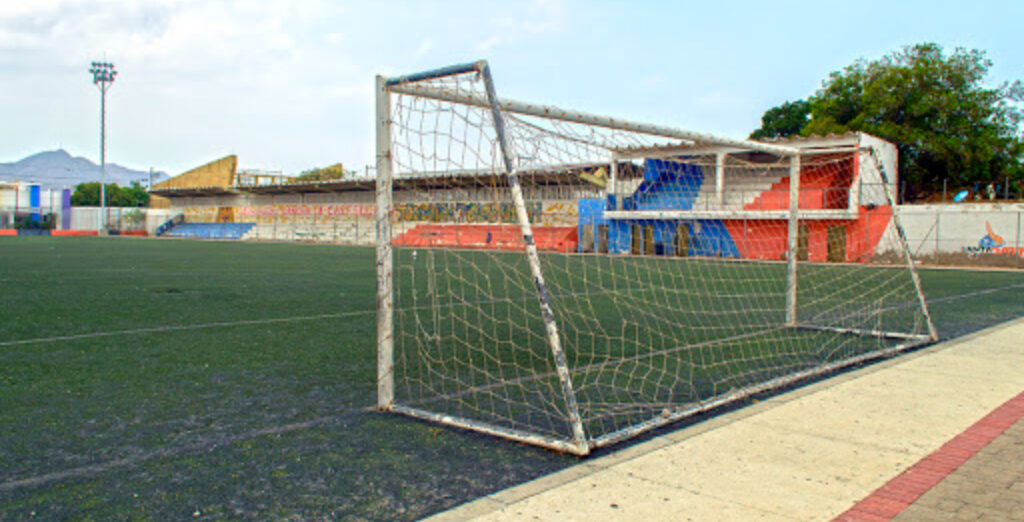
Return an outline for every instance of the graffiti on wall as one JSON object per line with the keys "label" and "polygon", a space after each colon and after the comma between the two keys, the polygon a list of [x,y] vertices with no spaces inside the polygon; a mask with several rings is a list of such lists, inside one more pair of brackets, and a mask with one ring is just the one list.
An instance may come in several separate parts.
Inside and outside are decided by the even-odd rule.
{"label": "graffiti on wall", "polygon": [[199,223],[212,223],[216,222],[217,213],[218,207],[214,206],[210,206],[206,207],[186,207],[182,210],[186,222]]}
{"label": "graffiti on wall", "polygon": [[963,251],[968,254],[974,256],[982,254],[1008,255],[1020,257],[1024,258],[1024,248],[1019,248],[1006,246],[1005,238],[995,232],[990,222],[985,221],[986,234],[979,239],[978,246],[963,247]]}
{"label": "graffiti on wall", "polygon": [[[477,203],[412,203],[396,205],[395,211],[398,221],[416,221],[442,223],[515,223],[517,219],[514,205],[510,203]],[[542,213],[542,204],[538,202],[526,203],[527,212],[532,222],[536,222]]]}
{"label": "graffiti on wall", "polygon": [[[362,217],[374,217],[375,207],[371,204],[277,204],[275,205],[245,206],[234,207],[234,221],[265,224],[321,223],[350,221]],[[184,207],[183,212],[187,222],[217,222],[218,207],[212,205],[206,207]]]}
{"label": "graffiti on wall", "polygon": [[[375,214],[375,206],[371,204],[277,204],[273,205],[245,206],[233,207],[233,221],[266,224],[305,224],[339,222],[346,222],[362,218],[372,218]],[[411,203],[395,205],[395,216],[398,221],[411,222],[456,223],[517,223],[517,217],[513,203],[464,203],[446,202],[442,203]],[[576,201],[527,202],[526,209],[532,223],[547,226],[575,226],[579,220],[578,205]],[[212,223],[218,220],[218,206],[195,206],[182,209],[187,222]]]}
{"label": "graffiti on wall", "polygon": [[543,204],[543,210],[541,218],[541,224],[547,226],[576,226],[579,221],[578,201],[550,201]]}
{"label": "graffiti on wall", "polygon": [[345,221],[349,218],[361,216],[373,216],[376,208],[371,204],[277,204],[275,205],[251,206],[239,207],[236,214],[241,222],[273,223],[327,221]]}

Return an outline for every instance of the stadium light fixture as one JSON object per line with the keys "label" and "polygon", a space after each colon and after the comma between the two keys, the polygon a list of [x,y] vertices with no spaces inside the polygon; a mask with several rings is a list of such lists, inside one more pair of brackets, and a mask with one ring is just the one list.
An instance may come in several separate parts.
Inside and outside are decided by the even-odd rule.
{"label": "stadium light fixture", "polygon": [[101,95],[101,179],[100,192],[101,214],[101,233],[106,234],[108,222],[107,216],[105,192],[106,171],[105,166],[105,100],[106,94],[116,77],[117,73],[112,63],[92,61],[89,71],[93,76],[93,83],[99,88]]}

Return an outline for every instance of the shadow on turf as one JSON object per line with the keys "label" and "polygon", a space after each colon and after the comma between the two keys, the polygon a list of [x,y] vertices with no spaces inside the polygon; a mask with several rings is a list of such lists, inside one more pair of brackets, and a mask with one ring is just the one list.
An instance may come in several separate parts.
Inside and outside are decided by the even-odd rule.
{"label": "shadow on turf", "polygon": [[[137,508],[159,518],[179,518],[195,511],[216,516],[264,517],[276,513],[289,516],[411,520],[437,513],[486,495],[530,481],[586,460],[473,432],[446,427],[397,415],[380,414],[364,408],[323,417],[160,449],[137,456],[8,483],[0,487],[0,499],[17,514],[49,508],[56,517],[118,513]],[[615,454],[656,438],[743,408],[896,357],[881,357],[870,362],[804,380],[731,403],[653,431],[626,442],[595,451],[591,458]],[[140,489],[152,502],[103,498],[98,508],[63,503],[74,498],[58,491],[134,491],[145,480],[156,484]],[[222,475],[226,469],[239,469],[236,482]],[[369,429],[352,431],[350,423],[366,424]],[[369,439],[349,439],[358,432]],[[157,495],[170,495],[172,500]]]}
{"label": "shadow on turf", "polygon": [[898,359],[933,347],[943,342],[961,338],[988,328],[996,328],[1010,323],[1019,319],[1019,317],[1011,317],[995,323],[979,325],[972,327],[961,326],[953,331],[953,335],[942,335],[939,341],[915,347],[901,352],[885,355],[880,355],[872,359],[803,379],[769,390],[764,391],[694,415],[644,433],[636,437],[611,446],[593,450],[587,459],[596,458],[613,454],[658,438],[690,427],[731,412],[741,410],[755,404],[775,398],[790,392],[806,388],[866,368]]}

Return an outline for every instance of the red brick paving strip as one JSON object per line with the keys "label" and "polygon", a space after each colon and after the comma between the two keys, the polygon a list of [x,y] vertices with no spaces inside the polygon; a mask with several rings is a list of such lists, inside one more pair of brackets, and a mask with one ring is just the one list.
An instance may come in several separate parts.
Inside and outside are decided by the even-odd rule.
{"label": "red brick paving strip", "polygon": [[847,511],[836,518],[835,522],[873,522],[890,521],[913,503],[921,496],[944,479],[1016,422],[1024,417],[1024,391],[999,407],[935,451],[878,489]]}

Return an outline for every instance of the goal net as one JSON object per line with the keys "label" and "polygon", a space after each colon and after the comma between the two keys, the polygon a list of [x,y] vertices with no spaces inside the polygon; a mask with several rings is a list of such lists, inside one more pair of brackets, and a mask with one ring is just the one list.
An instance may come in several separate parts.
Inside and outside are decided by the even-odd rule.
{"label": "goal net", "polygon": [[936,338],[893,204],[894,169],[891,144],[859,134],[837,139],[764,143],[730,139],[498,98],[485,61],[377,81],[377,132],[378,404],[379,408],[581,455],[632,436],[750,395],[930,342]]}

